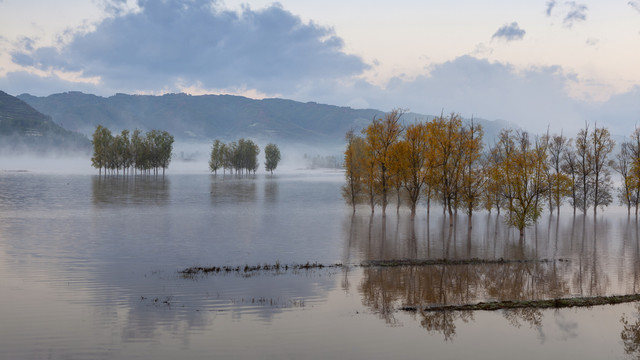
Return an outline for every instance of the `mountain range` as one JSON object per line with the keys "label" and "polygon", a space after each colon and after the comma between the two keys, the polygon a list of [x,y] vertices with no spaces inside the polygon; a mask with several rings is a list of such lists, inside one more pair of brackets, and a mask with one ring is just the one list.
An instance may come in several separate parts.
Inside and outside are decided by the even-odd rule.
{"label": "mountain range", "polygon": [[[372,109],[359,109],[273,98],[259,100],[229,95],[207,95],[195,96],[184,94],[167,94],[162,96],[117,94],[108,98],[79,92],[67,92],[43,97],[22,94],[17,97],[42,113],[51,116],[54,122],[68,129],[90,136],[98,124],[115,131],[138,128],[144,131],[152,129],[164,130],[173,134],[177,141],[198,142],[209,142],[216,138],[227,141],[248,137],[264,142],[268,141],[315,145],[338,145],[343,143],[345,133],[350,129],[361,130],[374,118],[384,116],[384,111]],[[473,120],[484,127],[486,141],[492,142],[501,128],[515,126],[505,121],[490,121],[482,119]],[[406,112],[403,118],[405,122],[422,121],[434,118],[431,116]]]}

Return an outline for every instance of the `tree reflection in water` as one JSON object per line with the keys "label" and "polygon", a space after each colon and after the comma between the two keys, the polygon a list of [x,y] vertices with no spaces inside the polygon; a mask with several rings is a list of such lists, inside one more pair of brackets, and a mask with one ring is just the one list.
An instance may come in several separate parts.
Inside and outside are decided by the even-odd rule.
{"label": "tree reflection in water", "polygon": [[[622,316],[621,320],[620,320],[623,326],[623,329],[620,336],[623,343],[624,349],[627,354],[633,355],[640,360],[640,314],[638,314],[636,314],[636,318],[635,322],[631,323],[631,320],[625,315]],[[640,305],[636,303],[636,308],[638,311],[640,313]]]}
{"label": "tree reflection in water", "polygon": [[443,334],[445,341],[453,340],[453,338],[456,333],[456,321],[459,320],[467,323],[474,320],[473,317],[473,312],[469,311],[447,311],[425,312],[421,311],[417,314],[420,316],[420,325],[430,333],[437,332]]}
{"label": "tree reflection in water", "polygon": [[[431,219],[408,221],[402,213],[398,216],[353,215],[348,226],[345,263],[356,263],[363,260],[438,259],[458,260],[481,259],[467,264],[407,265],[392,267],[365,267],[358,288],[364,305],[371,309],[389,324],[400,325],[396,315],[398,309],[406,306],[422,309],[426,306],[467,304],[490,301],[524,301],[587,296],[586,297],[636,293],[640,283],[640,245],[636,220],[619,217],[620,225],[605,217],[598,218],[579,216],[550,216],[521,240],[506,227],[501,216],[492,215],[476,216],[471,230],[464,216],[455,221],[453,227],[446,226],[448,221],[432,215]],[[456,311],[417,311],[414,316],[428,332],[441,332],[448,341],[456,335],[456,323],[473,321],[473,313]],[[501,311],[506,320],[516,328],[525,324],[540,331],[544,312],[533,308]],[[640,320],[634,324],[623,318],[625,339],[640,339]],[[343,281],[343,288],[349,289],[349,281]],[[620,247],[620,255],[613,253]]]}
{"label": "tree reflection in water", "polygon": [[[426,305],[464,304],[495,300],[534,300],[570,296],[570,287],[564,276],[570,267],[570,263],[541,262],[524,262],[522,263],[504,263],[453,265],[407,266],[391,267],[376,267],[364,268],[359,290],[363,298],[363,304],[370,308],[388,323],[394,325],[398,324],[395,314],[398,308],[405,306],[416,306],[420,309]],[[435,331],[442,332],[447,341],[455,335],[455,321],[460,320],[465,322],[474,320],[471,312],[451,311],[418,311],[421,325],[430,332]],[[524,322],[534,327],[540,326],[542,315],[538,309],[517,309],[503,312],[505,316],[514,326]]]}

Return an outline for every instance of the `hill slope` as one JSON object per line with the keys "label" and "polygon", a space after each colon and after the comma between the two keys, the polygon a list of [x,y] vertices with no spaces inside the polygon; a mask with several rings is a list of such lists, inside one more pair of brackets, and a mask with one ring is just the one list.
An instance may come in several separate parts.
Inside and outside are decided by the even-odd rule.
{"label": "hill slope", "polygon": [[0,151],[7,152],[15,152],[30,151],[43,152],[51,150],[65,151],[72,150],[89,151],[91,143],[88,138],[81,134],[69,131],[54,123],[51,118],[39,112],[23,101],[4,92],[0,91]]}
{"label": "hill slope", "polygon": [[[115,131],[138,128],[142,130],[159,129],[169,131],[179,140],[209,141],[215,138],[234,140],[241,137],[249,137],[267,141],[282,141],[311,144],[341,144],[348,129],[353,128],[359,130],[368,124],[372,118],[383,116],[383,111],[371,109],[358,109],[280,99],[255,100],[239,96],[223,95],[212,95],[194,96],[183,94],[168,94],[161,96],[133,95],[117,94],[108,98],[77,92],[70,92],[44,97],[37,97],[25,94],[18,97],[43,113],[50,114],[56,122],[69,129],[90,135],[99,124]],[[494,133],[504,126],[504,122],[495,122],[480,119],[476,121],[484,126],[487,139],[493,139]],[[406,114],[403,118],[407,121],[429,118],[419,114]]]}

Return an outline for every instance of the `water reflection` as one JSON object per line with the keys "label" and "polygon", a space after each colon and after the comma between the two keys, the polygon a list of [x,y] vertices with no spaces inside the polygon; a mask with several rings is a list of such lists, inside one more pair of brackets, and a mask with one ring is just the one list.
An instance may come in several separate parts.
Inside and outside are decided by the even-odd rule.
{"label": "water reflection", "polygon": [[170,181],[169,177],[142,176],[110,176],[108,177],[92,176],[92,197],[94,205],[149,205],[166,206],[170,199]]}
{"label": "water reflection", "polygon": [[625,313],[620,320],[623,326],[623,330],[622,330],[620,335],[624,348],[626,354],[632,355],[636,358],[640,358],[640,305],[636,303],[636,308],[637,312],[635,321],[628,318]]}
{"label": "water reflection", "polygon": [[[452,228],[444,216],[433,216],[429,219],[411,221],[409,216],[370,216],[353,215],[345,230],[347,252],[345,258],[355,264],[358,260],[429,259],[473,259],[496,260],[504,259],[503,263],[478,262],[464,265],[444,264],[423,266],[365,267],[357,288],[362,297],[363,304],[391,325],[398,325],[397,310],[403,306],[420,307],[431,305],[465,304],[492,301],[523,301],[585,296],[601,296],[636,293],[640,284],[640,236],[636,220],[631,218],[598,218],[579,216],[562,218],[550,216],[528,232],[525,239],[521,240],[505,225],[502,217],[488,214],[475,215],[471,227],[467,217],[457,217]],[[468,312],[449,311],[425,312],[418,311],[415,315],[421,326],[430,332],[441,332],[448,341],[456,334],[455,324],[474,320]],[[535,309],[520,309],[501,312],[510,324],[519,328],[522,324],[540,330],[543,312]],[[625,323],[625,331],[629,332],[630,323]],[[350,283],[343,281],[343,287],[349,287]]]}
{"label": "water reflection", "polygon": [[265,180],[264,186],[265,202],[270,203],[276,203],[279,198],[279,185],[278,176],[272,175]]}
{"label": "water reflection", "polygon": [[[400,305],[448,304],[496,299],[520,299],[597,294],[633,293],[640,285],[640,245],[636,220],[613,216],[609,220],[566,216],[544,218],[521,242],[496,214],[476,214],[470,225],[466,216],[457,216],[453,229],[437,211],[412,221],[403,211],[383,218],[360,212],[353,215],[340,198],[341,175],[330,181],[302,176],[260,177],[253,179],[203,175],[145,179],[98,179],[88,176],[11,175],[0,176],[0,288],[0,319],[9,326],[0,327],[0,347],[7,358],[177,358],[208,358],[215,348],[216,358],[297,357],[369,358],[398,356],[415,359],[429,352],[439,358],[472,358],[480,344],[496,358],[508,358],[524,344],[526,355],[534,357],[571,347],[589,355],[603,346],[590,343],[592,329],[608,341],[606,350],[622,353],[620,332],[640,328],[633,314],[620,324],[621,313],[631,305],[591,309],[551,311],[519,310],[496,312],[398,312]],[[550,259],[544,262],[388,268],[346,267],[341,275],[338,270],[278,274],[264,273],[254,276],[219,275],[190,279],[181,278],[177,272],[187,266],[262,264],[307,262],[358,264],[365,259]],[[583,337],[573,343],[527,345],[528,335],[512,331],[511,326],[544,330],[548,339],[556,323],[562,338]],[[443,343],[442,338],[457,341],[455,348]],[[398,325],[390,332],[384,324]]]}
{"label": "water reflection", "polygon": [[444,336],[444,340],[447,341],[452,340],[456,333],[456,321],[460,321],[467,323],[473,320],[473,313],[468,311],[441,311],[437,312],[419,312],[418,316],[420,316],[420,325],[430,333],[440,333]]}
{"label": "water reflection", "polygon": [[211,182],[210,189],[211,201],[213,205],[217,204],[242,203],[255,203],[257,196],[257,187],[255,175],[242,176],[228,175],[219,176],[215,175],[211,175]]}

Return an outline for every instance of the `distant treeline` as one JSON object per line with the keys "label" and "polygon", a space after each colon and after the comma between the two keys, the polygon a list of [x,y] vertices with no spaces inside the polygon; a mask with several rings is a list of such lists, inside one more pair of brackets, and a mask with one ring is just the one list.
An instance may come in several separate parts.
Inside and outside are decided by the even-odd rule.
{"label": "distant treeline", "polygon": [[104,173],[119,174],[121,170],[123,174],[131,173],[132,168],[135,175],[138,170],[142,174],[158,174],[161,168],[163,176],[171,160],[174,137],[166,131],[152,130],[143,135],[139,129],[135,129],[130,135],[129,130],[123,130],[120,134],[113,136],[110,130],[98,124],[92,139],[94,153],[91,159],[93,167],[98,168],[101,175],[104,168]]}
{"label": "distant treeline", "polygon": [[420,198],[426,198],[427,210],[432,197],[443,204],[443,210],[451,215],[461,209],[471,216],[474,210],[485,209],[507,210],[507,224],[518,228],[522,237],[525,227],[536,223],[545,205],[551,214],[567,200],[576,214],[576,208],[585,213],[592,207],[595,216],[597,209],[610,205],[615,195],[611,175],[612,170],[622,175],[622,184],[617,193],[620,203],[626,206],[629,212],[635,206],[637,215],[640,199],[640,128],[636,129],[629,141],[622,144],[620,153],[611,157],[615,143],[606,127],[596,127],[592,131],[587,124],[573,140],[561,134],[532,136],[525,131],[502,130],[492,147],[483,150],[483,129],[472,121],[465,124],[459,115],[441,116],[427,122],[418,122],[403,128],[399,120],[404,111],[394,110],[383,118],[376,119],[358,135],[351,131],[346,134],[347,148],[345,152],[346,184],[343,188],[343,196],[355,211],[357,203],[369,203],[372,213],[376,205],[380,205],[384,214],[390,195],[396,194],[398,207],[403,198],[407,199],[414,216]]}
{"label": "distant treeline", "polygon": [[327,155],[323,156],[319,155],[311,156],[305,153],[303,157],[307,163],[307,167],[311,169],[325,168],[332,169],[337,169],[342,167],[342,165],[336,156]]}
{"label": "distant treeline", "polygon": [[[231,173],[242,174],[255,173],[259,167],[258,156],[260,152],[259,146],[249,139],[244,138],[226,144],[217,139],[213,143],[209,163],[209,168],[212,173],[217,174],[217,170],[222,169],[224,174],[228,168]],[[278,147],[274,144],[268,144],[265,148],[265,167],[267,171],[273,172],[277,166],[281,156]]]}

